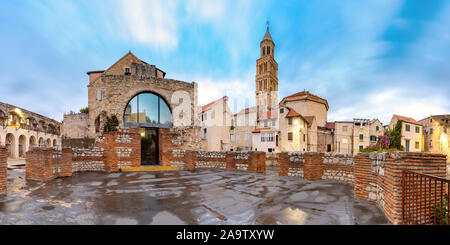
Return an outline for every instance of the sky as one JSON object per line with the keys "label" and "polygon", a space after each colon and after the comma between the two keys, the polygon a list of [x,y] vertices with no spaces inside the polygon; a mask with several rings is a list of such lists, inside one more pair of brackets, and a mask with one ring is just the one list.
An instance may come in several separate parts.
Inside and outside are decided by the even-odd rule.
{"label": "sky", "polygon": [[265,33],[268,20],[271,35],[275,43],[275,58],[278,63],[279,99],[305,89],[329,101],[328,121],[352,120],[356,118],[377,118],[387,125],[394,113],[420,120],[430,115],[450,113],[450,1],[442,0],[372,0],[363,1],[345,0],[298,0],[294,1],[244,0],[78,0],[74,1],[48,0],[16,0],[2,2],[0,13],[0,101],[18,106],[61,121],[64,114],[87,106],[88,71],[106,69],[130,50],[141,59],[167,72],[166,78],[198,83],[198,97],[200,106],[226,95],[230,98],[230,107],[234,112],[254,104],[256,61],[259,57],[259,44]]}

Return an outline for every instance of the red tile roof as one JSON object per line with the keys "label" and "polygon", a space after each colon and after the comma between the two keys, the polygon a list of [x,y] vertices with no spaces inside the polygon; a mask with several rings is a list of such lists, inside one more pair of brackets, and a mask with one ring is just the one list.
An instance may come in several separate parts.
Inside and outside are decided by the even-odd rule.
{"label": "red tile roof", "polygon": [[324,99],[317,96],[313,94],[309,93],[309,91],[303,91],[291,95],[284,98],[282,100],[280,103],[280,105],[285,103],[286,102],[294,101],[299,100],[309,100],[324,104],[325,105],[327,110],[329,109],[329,106],[327,100]]}
{"label": "red tile roof", "polygon": [[414,119],[412,118],[402,116],[398,115],[396,115],[394,114],[393,116],[400,120],[404,121],[405,122],[411,123],[412,124],[421,125],[421,123],[420,123]]}
{"label": "red tile roof", "polygon": [[326,124],[326,128],[331,129],[335,129],[335,123],[333,122],[327,122]]}
{"label": "red tile roof", "polygon": [[310,126],[311,124],[312,126],[313,121],[315,120],[315,116],[305,116],[304,118]]}
{"label": "red tile roof", "polygon": [[288,114],[285,116],[286,118],[293,117],[302,116],[292,108],[288,108],[289,110]]}
{"label": "red tile roof", "polygon": [[276,131],[276,129],[274,128],[260,128],[253,130],[252,133],[260,133],[262,131]]}
{"label": "red tile roof", "polygon": [[229,97],[225,96],[212,102],[206,105],[201,107],[198,109],[198,113],[204,112],[205,111],[211,108],[221,100],[224,99],[222,100],[227,100],[227,98]]}

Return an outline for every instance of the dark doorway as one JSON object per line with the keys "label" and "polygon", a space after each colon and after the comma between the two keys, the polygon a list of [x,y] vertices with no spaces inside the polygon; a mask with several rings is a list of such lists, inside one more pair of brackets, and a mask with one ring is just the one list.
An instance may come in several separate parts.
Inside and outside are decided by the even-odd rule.
{"label": "dark doorway", "polygon": [[158,132],[158,128],[141,128],[141,165],[159,165],[159,151]]}

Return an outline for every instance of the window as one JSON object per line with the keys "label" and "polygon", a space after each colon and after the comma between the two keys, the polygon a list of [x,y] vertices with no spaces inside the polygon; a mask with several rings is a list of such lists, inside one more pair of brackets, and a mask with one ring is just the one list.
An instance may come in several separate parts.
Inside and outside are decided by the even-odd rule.
{"label": "window", "polygon": [[267,47],[267,54],[270,55],[270,47]]}
{"label": "window", "polygon": [[362,134],[361,135],[360,133],[359,138],[361,141],[364,139],[364,135]]}
{"label": "window", "polygon": [[303,141],[306,142],[306,134],[303,134]]}
{"label": "window", "polygon": [[377,136],[370,136],[370,141],[377,141]]}
{"label": "window", "polygon": [[236,142],[239,142],[240,140],[240,134],[236,134]]}
{"label": "window", "polygon": [[430,135],[433,134],[433,128],[430,128]]}
{"label": "window", "polygon": [[232,134],[230,134],[230,142],[234,142],[234,135]]}
{"label": "window", "polygon": [[409,124],[405,124],[405,131],[409,132],[410,130],[410,125]]}
{"label": "window", "polygon": [[363,151],[363,146],[361,144],[359,147],[360,152],[362,149]]}
{"label": "window", "polygon": [[172,127],[172,115],[169,107],[165,101],[159,95],[151,93],[142,93],[137,95],[130,101],[125,109],[124,117],[125,127]]}
{"label": "window", "polygon": [[262,133],[261,136],[261,142],[273,142],[274,140],[273,133]]}
{"label": "window", "polygon": [[292,125],[292,118],[288,118],[288,125]]}
{"label": "window", "polygon": [[274,118],[272,121],[272,126],[275,127],[276,125],[276,120]]}
{"label": "window", "polygon": [[379,126],[376,126],[376,131],[379,131]]}
{"label": "window", "polygon": [[291,141],[293,140],[293,134],[294,133],[290,132],[288,134],[288,140]]}
{"label": "window", "polygon": [[267,120],[264,120],[264,127],[268,127],[268,123]]}
{"label": "window", "polygon": [[249,126],[249,117],[250,116],[246,115],[245,120],[245,125],[248,126]]}
{"label": "window", "polygon": [[125,68],[125,75],[127,75],[132,74],[130,72],[130,68]]}
{"label": "window", "polygon": [[284,108],[280,108],[280,113],[284,113]]}
{"label": "window", "polygon": [[102,100],[102,97],[103,93],[101,89],[98,89],[97,92],[97,100],[100,101]]}
{"label": "window", "polygon": [[417,140],[415,143],[415,149],[419,149],[420,148],[420,144]]}
{"label": "window", "polygon": [[415,128],[415,132],[418,133],[420,133],[420,127],[416,126]]}
{"label": "window", "polygon": [[207,128],[204,128],[203,131],[203,139],[206,139],[207,137]]}
{"label": "window", "polygon": [[249,139],[249,133],[246,133],[245,136],[245,141],[248,141]]}

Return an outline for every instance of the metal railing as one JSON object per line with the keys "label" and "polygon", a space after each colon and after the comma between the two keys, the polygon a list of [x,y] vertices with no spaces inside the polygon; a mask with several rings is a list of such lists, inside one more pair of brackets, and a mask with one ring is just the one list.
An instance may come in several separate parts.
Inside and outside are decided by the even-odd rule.
{"label": "metal railing", "polygon": [[450,207],[449,204],[450,180],[425,174],[418,173],[413,171],[403,170],[402,177],[402,216],[403,224],[408,225],[450,225],[449,214]]}

